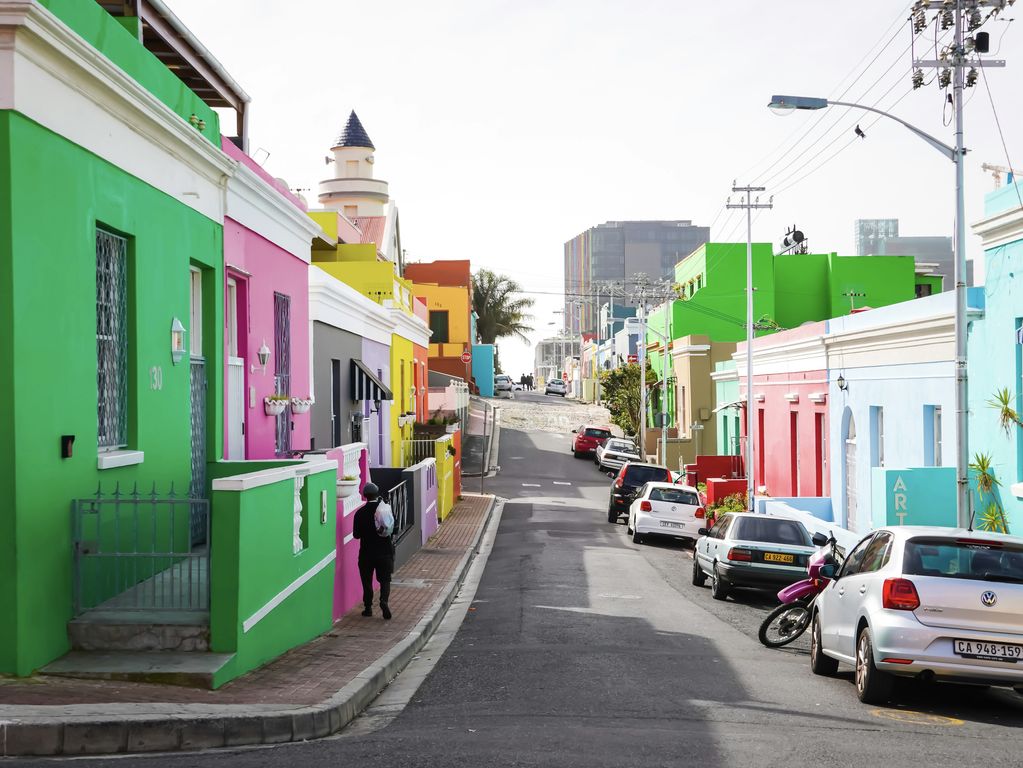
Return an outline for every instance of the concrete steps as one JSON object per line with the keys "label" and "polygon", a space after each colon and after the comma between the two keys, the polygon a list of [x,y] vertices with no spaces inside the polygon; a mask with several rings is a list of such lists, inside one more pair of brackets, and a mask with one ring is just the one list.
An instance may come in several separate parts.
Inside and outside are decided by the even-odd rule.
{"label": "concrete steps", "polygon": [[204,652],[209,650],[209,613],[202,611],[166,611],[156,610],[129,612],[105,610],[101,607],[85,613],[68,623],[68,633],[72,649],[84,651],[159,651]]}
{"label": "concrete steps", "polygon": [[44,674],[64,677],[145,682],[205,688],[212,688],[214,674],[232,658],[233,654],[224,654],[171,651],[73,651],[40,670]]}

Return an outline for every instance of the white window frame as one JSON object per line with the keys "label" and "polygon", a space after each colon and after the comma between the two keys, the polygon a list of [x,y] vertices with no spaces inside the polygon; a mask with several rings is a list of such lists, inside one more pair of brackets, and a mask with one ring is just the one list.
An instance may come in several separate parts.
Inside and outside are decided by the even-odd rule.
{"label": "white window frame", "polygon": [[227,305],[226,309],[227,319],[226,325],[227,337],[227,353],[230,358],[239,358],[238,347],[238,304],[237,300],[238,294],[237,281],[233,278],[227,278]]}
{"label": "white window frame", "polygon": [[202,273],[197,267],[190,267],[190,317],[189,338],[189,348],[191,356],[202,357],[203,353],[202,314]]}

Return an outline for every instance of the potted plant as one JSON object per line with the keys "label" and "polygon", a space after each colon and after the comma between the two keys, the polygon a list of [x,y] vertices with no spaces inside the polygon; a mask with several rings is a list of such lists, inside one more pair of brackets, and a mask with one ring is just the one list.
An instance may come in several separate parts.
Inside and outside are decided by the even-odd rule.
{"label": "potted plant", "polygon": [[291,403],[293,413],[300,414],[308,412],[314,403],[313,397],[305,398],[292,397],[290,401]]}
{"label": "potted plant", "polygon": [[358,477],[346,475],[336,481],[337,491],[338,498],[347,498],[358,493],[360,481]]}
{"label": "potted plant", "polygon": [[277,416],[283,413],[291,402],[291,398],[289,395],[277,394],[267,396],[264,400],[265,411],[268,416]]}
{"label": "potted plant", "polygon": [[460,427],[460,425],[456,417],[450,415],[445,421],[445,432],[448,434],[452,434],[458,431]]}

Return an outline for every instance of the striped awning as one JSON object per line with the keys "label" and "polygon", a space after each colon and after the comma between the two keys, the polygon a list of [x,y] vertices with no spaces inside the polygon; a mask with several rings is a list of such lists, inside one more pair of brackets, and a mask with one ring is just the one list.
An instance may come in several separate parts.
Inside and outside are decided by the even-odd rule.
{"label": "striped awning", "polygon": [[374,401],[393,400],[392,392],[378,377],[375,373],[360,360],[352,358],[351,363],[351,400],[356,401],[362,401],[369,400]]}

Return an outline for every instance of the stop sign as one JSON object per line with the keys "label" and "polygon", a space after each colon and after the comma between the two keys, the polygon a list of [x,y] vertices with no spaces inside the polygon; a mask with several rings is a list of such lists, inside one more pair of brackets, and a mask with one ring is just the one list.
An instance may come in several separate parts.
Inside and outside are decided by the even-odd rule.
{"label": "stop sign", "polygon": [[467,351],[462,353],[460,358],[462,362],[468,364],[471,360],[471,353]]}
{"label": "stop sign", "polygon": [[563,372],[562,376],[562,380],[567,381],[569,377],[567,372]]}

